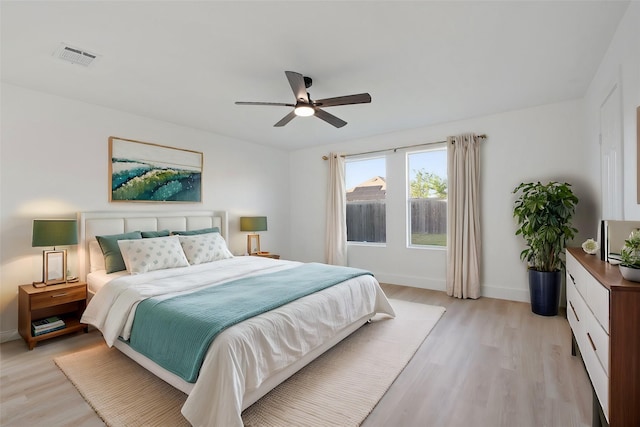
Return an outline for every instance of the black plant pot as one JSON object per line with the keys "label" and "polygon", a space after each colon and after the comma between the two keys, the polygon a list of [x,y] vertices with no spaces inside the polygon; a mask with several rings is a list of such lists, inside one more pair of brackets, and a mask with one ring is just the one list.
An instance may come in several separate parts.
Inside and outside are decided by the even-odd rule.
{"label": "black plant pot", "polygon": [[558,314],[562,275],[562,271],[546,272],[529,269],[529,282],[531,302],[532,312],[539,315],[546,316],[554,316]]}

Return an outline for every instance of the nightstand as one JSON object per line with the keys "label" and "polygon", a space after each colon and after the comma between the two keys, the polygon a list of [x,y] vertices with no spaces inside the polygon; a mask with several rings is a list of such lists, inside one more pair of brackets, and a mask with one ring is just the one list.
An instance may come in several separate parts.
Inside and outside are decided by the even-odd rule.
{"label": "nightstand", "polygon": [[[27,344],[30,351],[34,348],[37,342],[82,330],[88,333],[88,326],[80,323],[80,319],[86,307],[87,299],[87,285],[83,282],[52,285],[41,288],[36,288],[30,284],[19,286],[19,332]],[[32,335],[31,325],[33,321],[47,318],[54,316],[60,317],[65,323],[65,328],[36,336]]]}
{"label": "nightstand", "polygon": [[250,255],[255,256],[257,256],[275,259],[280,259],[280,255],[270,253],[266,252],[261,252],[263,253],[255,253]]}

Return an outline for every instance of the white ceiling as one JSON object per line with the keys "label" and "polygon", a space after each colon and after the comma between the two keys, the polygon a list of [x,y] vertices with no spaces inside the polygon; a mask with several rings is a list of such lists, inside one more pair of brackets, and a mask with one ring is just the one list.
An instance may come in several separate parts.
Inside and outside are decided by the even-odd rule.
{"label": "white ceiling", "polygon": [[[229,1],[57,2],[1,1],[1,77],[4,82],[283,149],[297,149],[583,97],[627,7],[628,1],[511,1],[399,2]],[[310,94],[315,99],[365,92],[372,95],[372,104],[331,107],[326,110],[349,123],[339,130],[316,118],[297,118],[281,129],[272,126],[290,111],[288,107],[236,106],[233,101],[293,102],[294,97],[283,71],[296,71],[313,78]],[[89,69],[64,62],[52,55],[62,42],[102,55]]]}

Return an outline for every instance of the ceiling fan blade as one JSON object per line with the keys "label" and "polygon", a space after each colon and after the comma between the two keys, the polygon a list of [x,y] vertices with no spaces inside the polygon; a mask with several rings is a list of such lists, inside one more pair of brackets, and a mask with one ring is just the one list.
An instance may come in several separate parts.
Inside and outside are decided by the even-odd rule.
{"label": "ceiling fan blade", "polygon": [[371,103],[371,96],[367,93],[358,94],[336,97],[323,99],[314,101],[314,105],[321,107],[329,107],[334,106],[356,104],[367,103]]}
{"label": "ceiling fan blade", "polygon": [[235,102],[236,105],[256,105],[277,106],[282,106],[295,107],[295,104],[282,103],[264,102]]}
{"label": "ceiling fan blade", "polygon": [[285,73],[296,98],[298,101],[302,101],[309,104],[309,101],[303,75],[299,73],[291,71],[285,71]]}
{"label": "ceiling fan blade", "polygon": [[292,111],[284,117],[278,122],[273,126],[275,127],[280,127],[284,126],[288,123],[294,118],[296,117],[295,111],[296,110]]}
{"label": "ceiling fan blade", "polygon": [[348,123],[341,119],[319,108],[315,108],[315,116],[323,120],[337,128],[340,128],[346,125]]}

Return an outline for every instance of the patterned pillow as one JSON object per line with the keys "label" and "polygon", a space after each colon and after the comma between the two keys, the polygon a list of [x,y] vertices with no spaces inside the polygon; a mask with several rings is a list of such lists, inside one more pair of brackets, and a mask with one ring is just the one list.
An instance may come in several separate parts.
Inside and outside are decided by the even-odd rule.
{"label": "patterned pillow", "polygon": [[132,274],[138,274],[156,270],[180,267],[185,267],[189,265],[181,246],[177,236],[169,236],[167,237],[150,238],[134,240],[121,240],[117,242],[119,246],[128,271]]}
{"label": "patterned pillow", "polygon": [[234,257],[228,249],[224,238],[218,233],[207,233],[209,234],[189,235],[182,235],[178,236],[181,245],[188,260],[191,265],[199,264]]}

